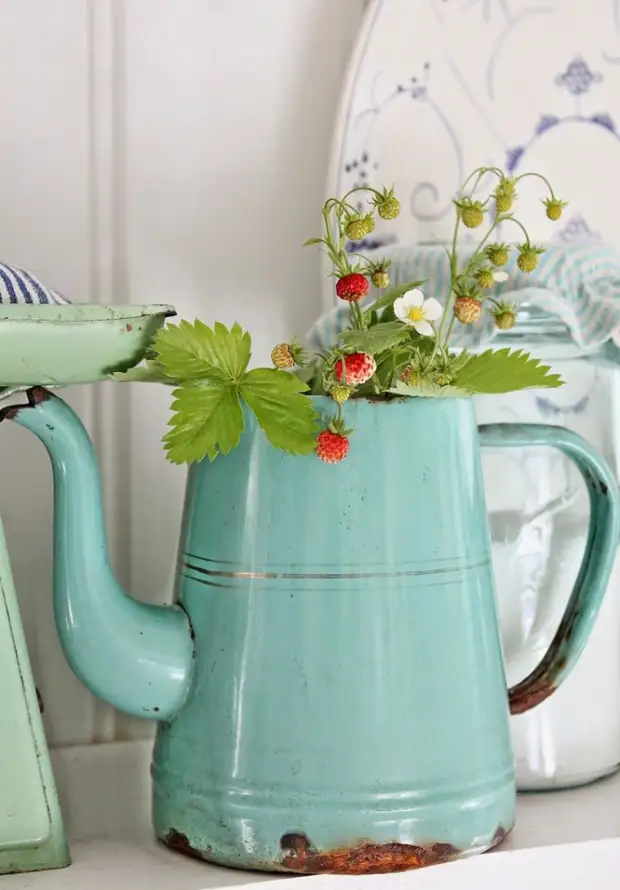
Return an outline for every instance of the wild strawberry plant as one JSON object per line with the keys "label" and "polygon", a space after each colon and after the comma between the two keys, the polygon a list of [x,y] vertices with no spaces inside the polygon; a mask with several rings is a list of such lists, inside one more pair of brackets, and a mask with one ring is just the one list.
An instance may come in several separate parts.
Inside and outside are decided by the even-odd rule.
{"label": "wild strawberry plant", "polygon": [[[165,382],[174,385],[170,430],[163,439],[169,460],[175,463],[189,463],[227,453],[238,444],[244,427],[244,406],[253,413],[271,444],[292,454],[312,453],[328,463],[337,463],[348,455],[349,443],[343,407],[350,398],[461,397],[563,385],[558,375],[524,351],[504,348],[473,354],[450,347],[455,325],[475,325],[488,313],[499,331],[509,330],[516,322],[517,307],[496,297],[496,285],[509,277],[504,268],[515,250],[517,268],[524,273],[534,272],[544,248],[534,245],[514,209],[520,182],[532,176],[542,181],[549,193],[543,201],[548,219],[559,220],[567,203],[557,198],[547,180],[535,172],[510,178],[498,167],[480,167],[471,174],[455,199],[455,221],[449,258],[450,280],[448,292],[439,299],[424,294],[421,280],[390,289],[390,263],[386,259],[374,260],[347,251],[347,240],[360,241],[374,230],[377,217],[394,220],[402,208],[393,190],[358,187],[341,198],[329,198],[322,208],[323,234],[305,243],[319,245],[329,258],[337,297],[350,305],[350,320],[333,346],[320,355],[309,354],[296,340],[273,347],[273,367],[249,369],[252,339],[238,324],[229,329],[217,322],[211,328],[200,321],[169,324],[158,332],[145,362],[115,379]],[[460,265],[457,248],[461,226],[485,232],[468,260]],[[320,418],[310,394],[330,397],[335,407],[331,416]],[[491,240],[499,226],[513,226],[521,239],[515,244]],[[353,193],[367,194],[368,208],[362,213],[350,203]],[[493,181],[484,198],[476,195],[484,179]],[[380,293],[366,301],[371,285]]]}

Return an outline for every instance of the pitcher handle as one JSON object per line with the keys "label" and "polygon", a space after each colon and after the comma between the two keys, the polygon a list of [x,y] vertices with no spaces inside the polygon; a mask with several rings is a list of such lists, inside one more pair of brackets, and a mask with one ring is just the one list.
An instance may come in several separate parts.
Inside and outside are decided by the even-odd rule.
{"label": "pitcher handle", "polygon": [[584,438],[564,428],[542,424],[522,424],[500,423],[479,426],[481,444],[486,447],[500,448],[505,447],[548,446],[558,449],[574,462],[586,484],[590,503],[590,518],[585,550],[576,581],[557,631],[543,659],[527,677],[508,690],[510,714],[520,714],[542,702],[552,694],[567,677],[577,662],[590,635],[611,575],[620,538],[620,491],[613,472],[607,463]]}

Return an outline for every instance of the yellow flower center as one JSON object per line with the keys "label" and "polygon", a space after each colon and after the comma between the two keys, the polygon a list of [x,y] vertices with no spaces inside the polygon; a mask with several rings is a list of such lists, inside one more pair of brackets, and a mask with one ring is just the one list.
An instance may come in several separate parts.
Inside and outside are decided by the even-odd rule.
{"label": "yellow flower center", "polygon": [[418,306],[414,306],[409,308],[407,312],[407,316],[410,321],[414,322],[418,322],[424,320],[424,313],[423,308]]}

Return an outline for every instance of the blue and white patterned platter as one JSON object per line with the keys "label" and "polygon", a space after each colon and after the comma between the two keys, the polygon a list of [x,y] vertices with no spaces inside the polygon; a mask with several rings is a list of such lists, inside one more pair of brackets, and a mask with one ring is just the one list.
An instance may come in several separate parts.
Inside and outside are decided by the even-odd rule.
{"label": "blue and white patterned platter", "polygon": [[[358,184],[394,185],[405,209],[399,219],[381,224],[361,249],[397,244],[406,245],[450,238],[453,219],[451,199],[471,170],[482,164],[496,164],[515,174],[531,169],[549,176],[558,195],[570,199],[565,222],[554,225],[547,220],[538,201],[536,180],[529,181],[533,199],[524,201],[522,218],[537,242],[620,243],[620,0],[372,0],[348,72],[332,152],[329,192],[337,195]],[[333,287],[325,288],[325,309],[334,306]],[[519,240],[507,230],[500,234],[508,240]]]}

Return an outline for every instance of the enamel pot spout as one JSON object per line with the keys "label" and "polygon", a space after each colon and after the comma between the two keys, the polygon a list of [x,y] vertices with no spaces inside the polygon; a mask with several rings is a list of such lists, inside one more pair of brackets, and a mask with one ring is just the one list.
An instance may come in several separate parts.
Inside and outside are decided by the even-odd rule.
{"label": "enamel pot spout", "polygon": [[43,443],[51,459],[54,483],[54,602],[55,618],[63,650],[75,674],[96,696],[128,714],[161,720],[171,720],[185,700],[191,679],[193,656],[193,639],[188,615],[178,606],[157,606],[141,603],[126,595],[110,567],[107,549],[98,468],[92,444],[79,418],[64,401],[42,388],[33,388],[27,392],[28,404],[5,407],[0,413],[0,420],[12,420],[33,432]]}

